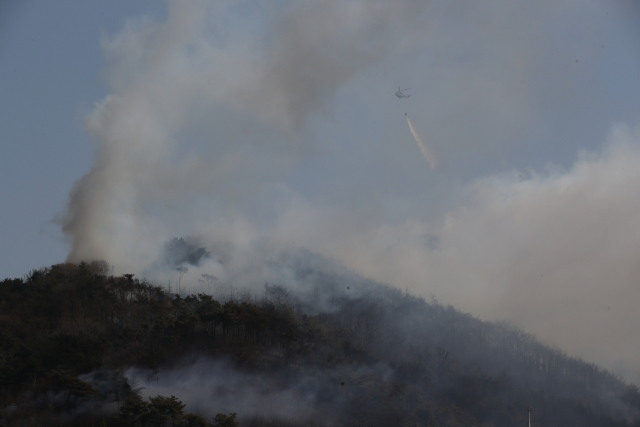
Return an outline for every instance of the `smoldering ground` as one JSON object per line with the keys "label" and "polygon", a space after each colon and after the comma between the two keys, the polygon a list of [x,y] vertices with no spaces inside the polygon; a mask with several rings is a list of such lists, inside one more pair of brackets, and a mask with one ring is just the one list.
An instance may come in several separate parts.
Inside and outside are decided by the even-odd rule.
{"label": "smoldering ground", "polygon": [[190,362],[187,366],[172,371],[159,373],[156,380],[147,381],[150,372],[133,368],[126,372],[127,377],[140,379],[139,384],[144,385],[143,396],[168,395],[177,395],[188,405],[187,410],[212,417],[219,413],[238,413],[241,419],[246,420],[256,417],[262,417],[290,422],[307,422],[311,420],[325,419],[322,424],[329,424],[333,420],[330,414],[322,412],[329,407],[335,410],[344,406],[348,402],[345,397],[335,393],[339,388],[337,372],[332,373],[326,372],[307,375],[293,374],[289,376],[274,374],[243,372],[236,369],[227,360],[205,359]]}
{"label": "smoldering ground", "polygon": [[[628,112],[638,108],[624,90],[599,78],[598,67],[609,67],[608,46],[616,42],[618,51],[632,50],[612,31],[623,18],[612,6],[609,21],[601,20],[604,2],[512,2],[497,0],[486,6],[444,1],[356,1],[240,2],[167,2],[168,18],[161,22],[149,17],[127,21],[119,33],[104,37],[105,78],[112,91],[86,118],[86,128],[97,144],[94,165],[73,189],[61,224],[71,243],[69,261],[104,258],[114,265],[117,273],[146,273],[162,256],[162,247],[173,237],[195,236],[212,256],[192,268],[179,280],[192,289],[203,289],[202,274],[214,276],[222,283],[237,281],[256,287],[271,279],[268,261],[301,246],[333,258],[356,272],[427,296],[431,294],[486,319],[509,319],[569,352],[610,366],[631,378],[637,378],[639,350],[633,329],[640,315],[633,306],[638,252],[638,131],[632,126],[612,126],[613,119],[632,120]],[[412,84],[411,117],[421,129],[428,129],[429,143],[438,155],[437,173],[423,161],[387,91],[400,80]],[[154,279],[178,281],[175,270],[160,274]]]}

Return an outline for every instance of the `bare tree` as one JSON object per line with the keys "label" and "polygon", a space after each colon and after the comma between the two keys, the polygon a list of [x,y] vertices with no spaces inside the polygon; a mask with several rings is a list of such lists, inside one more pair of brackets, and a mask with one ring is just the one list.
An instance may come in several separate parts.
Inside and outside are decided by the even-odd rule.
{"label": "bare tree", "polygon": [[179,272],[178,290],[178,294],[182,293],[181,292],[181,280],[184,275],[188,272],[188,268],[183,266],[180,266],[175,269]]}
{"label": "bare tree", "polygon": [[246,302],[251,303],[253,302],[253,298],[252,294],[250,290],[245,288],[241,288],[236,294],[239,302]]}
{"label": "bare tree", "polygon": [[202,279],[199,279],[199,281],[207,286],[207,294],[211,295],[211,288],[218,279],[216,276],[208,274],[202,274]]}
{"label": "bare tree", "polygon": [[221,286],[228,288],[229,296],[229,300],[234,300],[234,295],[236,294],[236,290],[234,285],[230,282],[226,282]]}
{"label": "bare tree", "polygon": [[267,300],[271,303],[279,310],[285,305],[289,305],[291,301],[290,293],[285,287],[278,285],[270,285],[267,283],[265,283],[265,296]]}

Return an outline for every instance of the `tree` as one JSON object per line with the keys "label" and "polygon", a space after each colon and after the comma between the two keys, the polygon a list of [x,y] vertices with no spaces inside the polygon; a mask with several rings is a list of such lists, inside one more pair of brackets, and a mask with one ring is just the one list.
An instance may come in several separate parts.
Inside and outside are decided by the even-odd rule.
{"label": "tree", "polygon": [[69,404],[71,394],[72,394],[78,397],[82,397],[97,396],[98,394],[96,390],[89,384],[79,379],[70,371],[66,369],[59,368],[52,371],[51,375],[57,386],[67,390],[67,404]]}
{"label": "tree", "polygon": [[180,266],[175,269],[179,272],[178,290],[178,294],[182,293],[181,292],[181,290],[180,286],[182,277],[188,272],[188,268],[183,266]]}
{"label": "tree", "polygon": [[239,423],[235,419],[237,415],[236,413],[232,413],[227,416],[226,414],[218,413],[213,420],[215,427],[239,427]]}
{"label": "tree", "polygon": [[185,414],[183,420],[182,426],[187,427],[210,427],[211,425],[206,420],[203,416],[199,415],[191,414]]}
{"label": "tree", "polygon": [[279,311],[286,305],[290,305],[290,293],[285,287],[278,285],[270,285],[267,283],[265,283],[265,296],[268,302],[274,305],[275,309]]}
{"label": "tree", "polygon": [[205,327],[209,337],[215,338],[215,332],[217,324],[217,320],[222,308],[219,302],[215,300],[210,296],[205,294],[198,294],[199,306],[196,311],[201,321]]}
{"label": "tree", "polygon": [[209,274],[203,274],[200,276],[204,279],[199,279],[199,281],[207,286],[207,294],[211,295],[211,288],[218,279],[217,277]]}
{"label": "tree", "polygon": [[120,409],[120,418],[133,426],[135,426],[139,422],[145,419],[149,411],[149,404],[143,401],[143,400],[139,395],[134,393],[125,398],[124,402]]}
{"label": "tree", "polygon": [[166,421],[170,421],[173,427],[179,426],[183,418],[183,410],[186,405],[181,402],[175,396],[167,397],[158,395],[158,396],[148,398],[151,402],[148,415],[146,418],[155,426],[161,427],[165,425]]}

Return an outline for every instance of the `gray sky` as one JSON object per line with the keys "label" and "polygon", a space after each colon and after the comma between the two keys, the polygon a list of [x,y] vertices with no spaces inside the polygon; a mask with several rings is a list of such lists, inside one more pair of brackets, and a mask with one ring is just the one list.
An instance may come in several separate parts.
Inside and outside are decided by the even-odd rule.
{"label": "gray sky", "polygon": [[[103,258],[114,265],[117,273],[149,271],[166,240],[176,236],[195,236],[222,260],[185,275],[186,283],[209,271],[224,278],[279,251],[301,246],[336,259],[362,274],[449,303],[486,320],[507,319],[572,354],[600,363],[636,381],[640,372],[640,351],[636,337],[640,242],[640,12],[633,1],[561,0],[535,2],[504,0],[477,3],[458,1],[300,0],[296,1],[144,2],[28,2],[0,7],[0,133],[4,154],[0,159],[1,233],[0,276],[21,276],[30,269],[64,261]],[[434,157],[431,167],[407,125],[406,112],[419,139]],[[399,85],[412,97],[400,100],[393,95]]]}

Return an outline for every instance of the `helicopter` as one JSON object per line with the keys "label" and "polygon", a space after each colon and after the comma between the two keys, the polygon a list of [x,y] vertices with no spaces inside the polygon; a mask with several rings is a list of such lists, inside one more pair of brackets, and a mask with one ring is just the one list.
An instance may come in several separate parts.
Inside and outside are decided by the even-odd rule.
{"label": "helicopter", "polygon": [[412,88],[400,89],[400,86],[399,89],[395,94],[395,96],[399,98],[399,99],[404,98],[408,98],[412,95],[406,95],[402,92],[405,91],[409,90]]}

